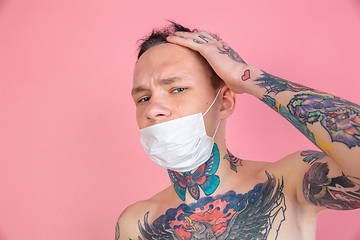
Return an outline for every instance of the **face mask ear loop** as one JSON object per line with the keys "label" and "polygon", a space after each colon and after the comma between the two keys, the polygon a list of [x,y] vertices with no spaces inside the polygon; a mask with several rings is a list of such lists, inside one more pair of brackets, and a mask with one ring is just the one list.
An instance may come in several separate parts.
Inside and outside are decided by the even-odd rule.
{"label": "face mask ear loop", "polygon": [[220,88],[214,100],[210,106],[203,115],[204,117],[205,115],[211,108],[216,101],[219,94],[221,90],[221,88]]}
{"label": "face mask ear loop", "polygon": [[219,120],[219,122],[213,135],[212,139],[214,139],[215,136],[219,127],[221,120]]}

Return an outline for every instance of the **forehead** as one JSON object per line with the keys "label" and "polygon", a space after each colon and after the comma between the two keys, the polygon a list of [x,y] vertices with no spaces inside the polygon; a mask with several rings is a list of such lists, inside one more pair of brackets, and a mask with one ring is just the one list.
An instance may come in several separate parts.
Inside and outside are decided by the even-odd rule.
{"label": "forehead", "polygon": [[140,81],[162,79],[174,77],[203,76],[209,77],[209,72],[203,59],[198,53],[185,47],[169,43],[159,45],[155,46],[146,51],[140,58],[137,63],[134,71],[133,84],[136,85]]}

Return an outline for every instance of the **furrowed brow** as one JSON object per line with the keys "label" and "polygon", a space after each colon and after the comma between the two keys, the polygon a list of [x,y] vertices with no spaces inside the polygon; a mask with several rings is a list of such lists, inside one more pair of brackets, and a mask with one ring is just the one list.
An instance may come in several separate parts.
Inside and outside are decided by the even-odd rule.
{"label": "furrowed brow", "polygon": [[173,83],[179,78],[175,77],[171,77],[173,78],[167,78],[159,80],[158,83],[161,85],[168,85]]}
{"label": "furrowed brow", "polygon": [[[158,81],[158,84],[161,85],[169,85],[175,82],[182,81],[186,79],[186,77],[172,77],[168,78],[165,78]],[[140,92],[144,91],[148,91],[149,89],[146,87],[142,86],[138,86],[134,88],[133,88],[131,92],[131,95],[134,95]]]}
{"label": "furrowed brow", "polygon": [[133,88],[131,92],[131,95],[134,95],[140,92],[148,90],[148,89],[142,86],[138,86],[138,87]]}
{"label": "furrowed brow", "polygon": [[166,78],[159,80],[158,84],[159,83],[161,85],[168,85],[173,83],[176,82],[182,81],[186,79],[186,77],[182,76],[177,76],[175,77]]}

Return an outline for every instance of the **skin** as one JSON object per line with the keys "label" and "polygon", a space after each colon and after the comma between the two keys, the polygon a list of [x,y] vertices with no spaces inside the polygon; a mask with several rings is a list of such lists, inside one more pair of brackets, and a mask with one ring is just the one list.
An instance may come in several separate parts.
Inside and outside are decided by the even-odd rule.
{"label": "skin", "polygon": [[[284,80],[265,73],[256,67],[245,63],[241,58],[226,42],[220,41],[205,32],[185,33],[179,32],[167,38],[170,43],[155,46],[144,53],[137,63],[134,73],[132,94],[136,107],[136,118],[140,129],[156,124],[200,112],[204,113],[214,99],[218,89],[213,89],[210,84],[209,73],[198,53],[206,59],[214,70],[226,83],[221,89],[218,99],[204,118],[207,134],[212,137],[219,120],[220,124],[214,139],[216,150],[213,154],[219,162],[211,173],[201,171],[200,167],[187,173],[169,173],[172,183],[169,187],[147,200],[136,203],[130,206],[122,213],[117,224],[116,239],[142,239],[151,238],[158,239],[162,236],[172,236],[165,239],[227,239],[231,236],[237,239],[294,239],[315,239],[316,216],[322,210],[329,208],[339,210],[355,209],[360,207],[360,165],[359,161],[360,153],[356,140],[357,105],[325,93]],[[225,143],[225,130],[226,120],[235,109],[236,94],[248,93],[258,98],[288,120],[324,152],[302,150],[289,155],[273,163],[247,160],[230,155]],[[353,128],[347,127],[346,131],[338,130],[332,125],[330,131],[322,119],[332,118],[326,122],[345,119],[349,115],[341,114],[336,120],[333,113],[329,114],[330,107],[325,108],[311,119],[298,114],[295,99],[306,99],[300,105],[313,104],[314,94],[320,103],[334,102],[352,113]],[[229,219],[221,230],[216,230],[217,224],[205,217],[220,209]],[[247,230],[235,227],[252,222],[258,223],[263,232],[257,232],[255,224]],[[352,140],[351,144],[345,140],[332,141],[340,133]],[[236,207],[222,208],[223,203],[237,202]],[[199,196],[188,192],[194,185],[199,191]],[[182,228],[175,228],[163,225],[170,222]],[[185,189],[185,195],[179,194],[179,186]],[[191,175],[195,182],[190,182],[185,177]],[[170,217],[179,213],[177,222]],[[224,216],[215,218],[220,223]],[[216,178],[220,179],[218,183],[211,182]],[[212,187],[211,191],[205,190],[208,185]],[[256,219],[257,213],[264,222]],[[212,210],[203,214],[207,207]],[[311,94],[304,97],[303,93]],[[314,108],[319,109],[315,103]],[[252,198],[247,197],[253,194]]]}

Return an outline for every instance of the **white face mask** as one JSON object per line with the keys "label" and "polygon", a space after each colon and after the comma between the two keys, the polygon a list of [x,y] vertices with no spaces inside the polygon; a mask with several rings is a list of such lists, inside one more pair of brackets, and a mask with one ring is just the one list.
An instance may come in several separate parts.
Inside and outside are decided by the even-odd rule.
{"label": "white face mask", "polygon": [[215,102],[220,92],[221,88],[220,88],[213,102],[204,114],[200,113],[157,124],[140,130],[141,136],[140,143],[151,160],[164,168],[179,172],[186,172],[196,168],[207,161],[210,158],[214,142],[213,138],[217,132],[218,124],[213,137],[209,137],[206,133],[203,117],[210,109]]}

